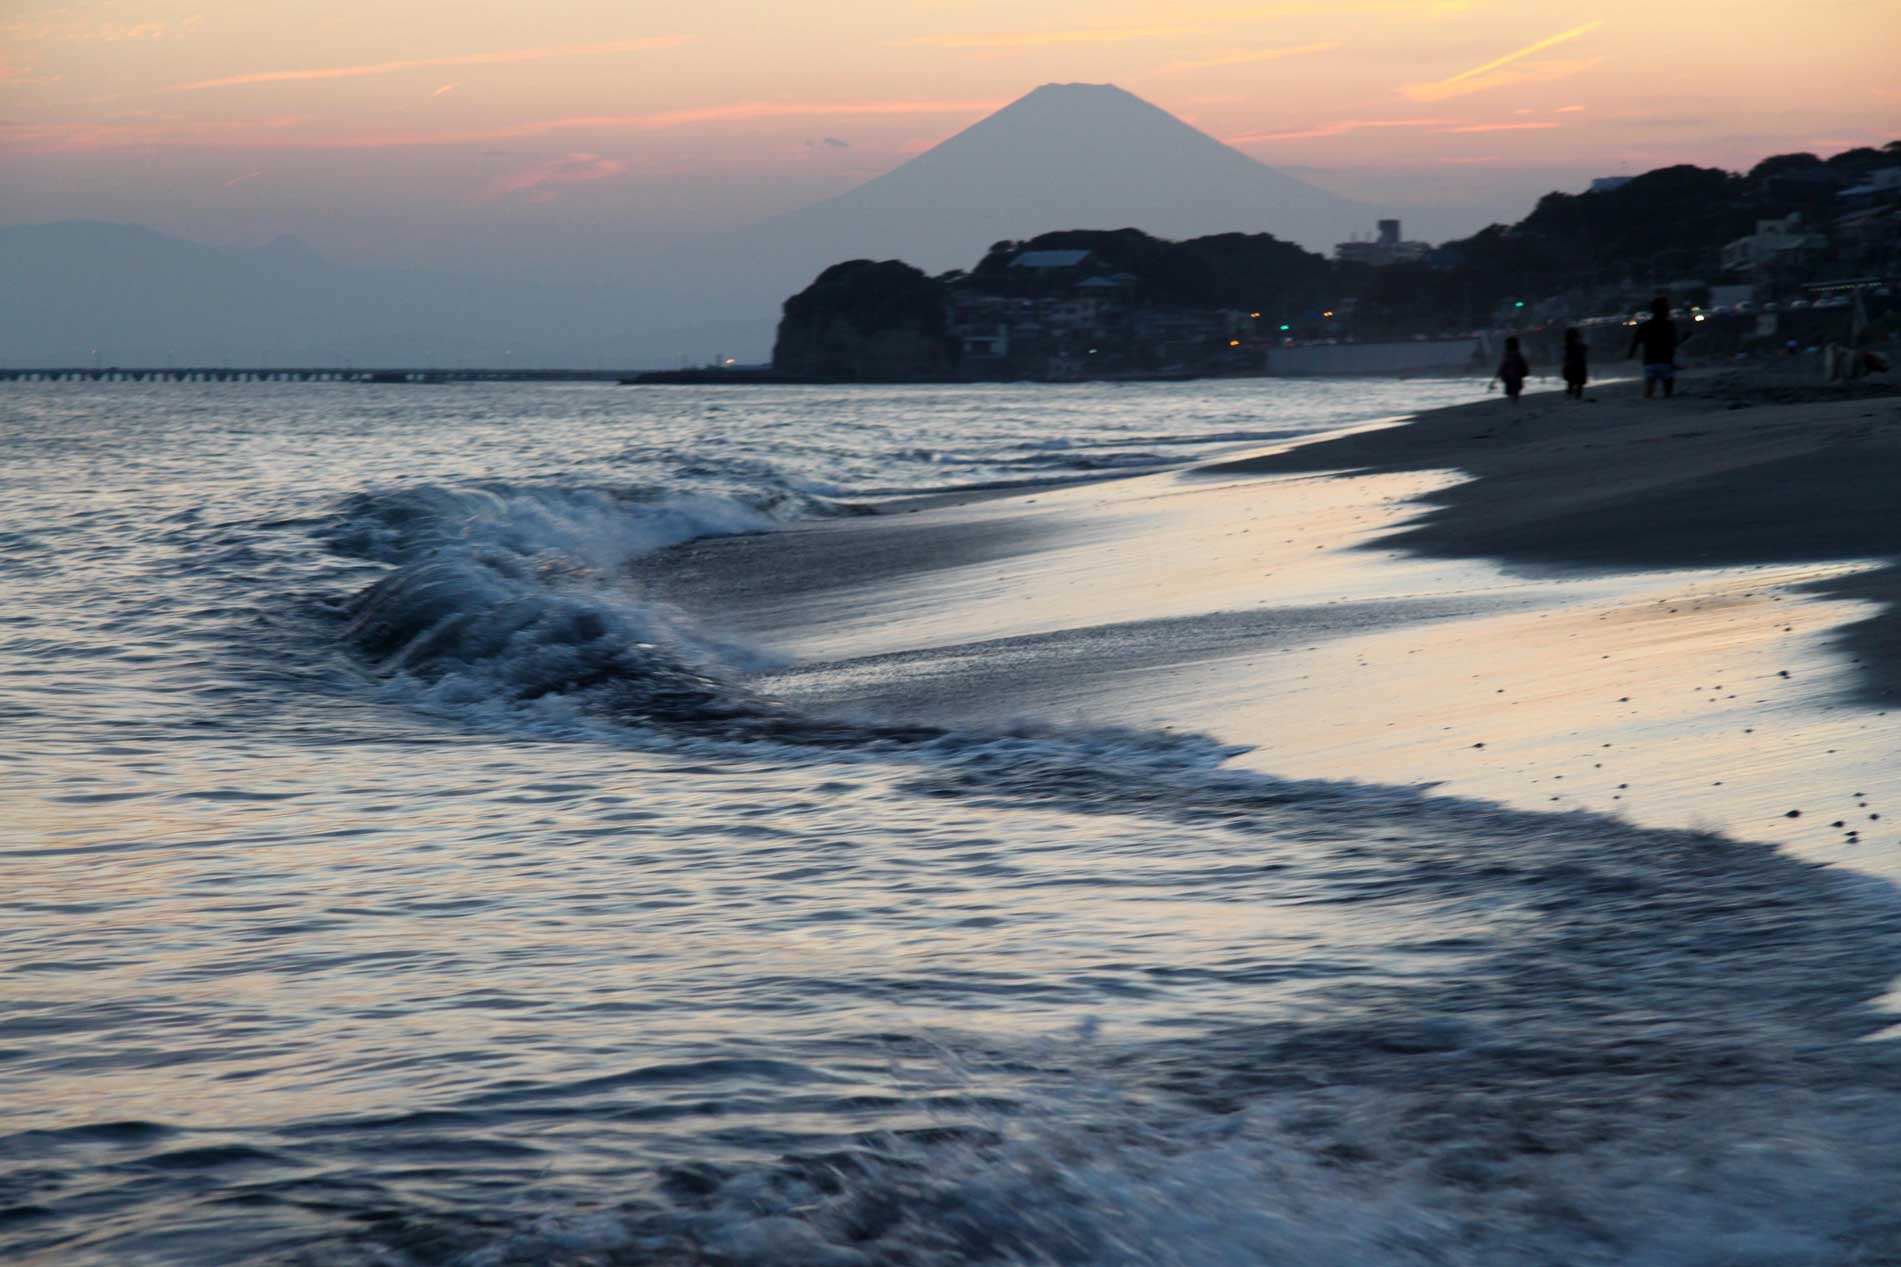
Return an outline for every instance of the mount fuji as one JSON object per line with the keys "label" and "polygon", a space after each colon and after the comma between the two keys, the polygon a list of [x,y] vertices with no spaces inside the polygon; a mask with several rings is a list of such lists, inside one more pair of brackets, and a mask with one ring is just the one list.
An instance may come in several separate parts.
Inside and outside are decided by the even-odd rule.
{"label": "mount fuji", "polygon": [[681,316],[699,315],[697,338],[716,338],[745,353],[764,345],[779,301],[800,289],[828,265],[851,258],[899,258],[931,272],[973,265],[993,241],[1068,228],[1136,228],[1170,239],[1227,231],[1266,232],[1323,253],[1353,228],[1371,229],[1379,212],[1272,169],[1121,88],[1104,84],[1046,84],[906,163],[843,194],[676,251],[655,281],[672,296],[666,307]]}

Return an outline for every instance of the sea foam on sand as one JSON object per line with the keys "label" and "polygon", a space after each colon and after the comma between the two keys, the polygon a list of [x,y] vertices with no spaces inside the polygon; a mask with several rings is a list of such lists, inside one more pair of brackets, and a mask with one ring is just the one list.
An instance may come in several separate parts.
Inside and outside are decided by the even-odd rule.
{"label": "sea foam on sand", "polygon": [[1190,730],[1253,748],[1244,763],[1284,776],[1418,784],[1523,807],[1617,813],[1649,825],[1713,828],[1901,878],[1901,723],[1891,627],[1901,532],[1892,491],[1901,484],[1901,405],[1891,396],[1766,403],[1738,384],[1703,381],[1666,403],[1614,386],[1586,405],[1534,395],[1520,411],[1490,401],[1182,472],[816,524],[769,536],[694,543],[653,560],[669,594],[695,613],[791,656],[795,667],[760,679],[759,687],[816,713],[955,725],[1041,719]]}

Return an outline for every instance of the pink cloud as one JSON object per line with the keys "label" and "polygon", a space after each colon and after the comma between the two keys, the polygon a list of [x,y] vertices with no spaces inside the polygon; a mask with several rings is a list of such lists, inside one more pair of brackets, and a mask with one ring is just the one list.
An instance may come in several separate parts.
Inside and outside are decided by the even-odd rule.
{"label": "pink cloud", "polygon": [[494,201],[511,195],[534,192],[533,201],[552,201],[559,193],[546,186],[596,182],[625,174],[630,168],[625,161],[586,152],[574,152],[536,163],[491,182],[478,196],[478,201]]}
{"label": "pink cloud", "polygon": [[188,121],[155,118],[97,122],[18,123],[0,121],[0,150],[35,153],[92,152],[160,145],[225,149],[294,148],[296,144],[286,131],[306,122],[304,116],[279,117],[238,121]]}
{"label": "pink cloud", "polygon": [[1531,130],[1545,130],[1560,127],[1558,123],[1547,121],[1536,122],[1505,122],[1469,124],[1439,129],[1442,134],[1460,134]]}

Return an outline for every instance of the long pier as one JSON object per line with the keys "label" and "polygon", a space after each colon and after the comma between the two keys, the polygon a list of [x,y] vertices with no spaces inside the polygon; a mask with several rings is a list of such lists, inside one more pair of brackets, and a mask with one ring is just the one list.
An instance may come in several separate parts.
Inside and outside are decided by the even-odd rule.
{"label": "long pier", "polygon": [[202,366],[194,367],[70,367],[0,368],[0,381],[69,382],[317,382],[401,384],[432,384],[465,382],[616,382],[634,377],[637,371],[621,370],[457,368],[252,367]]}

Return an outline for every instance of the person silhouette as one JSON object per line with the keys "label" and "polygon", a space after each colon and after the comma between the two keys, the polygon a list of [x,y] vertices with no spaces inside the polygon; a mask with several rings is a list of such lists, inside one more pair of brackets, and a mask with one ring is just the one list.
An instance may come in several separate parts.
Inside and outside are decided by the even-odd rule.
{"label": "person silhouette", "polygon": [[1675,356],[1680,342],[1675,327],[1669,319],[1669,301],[1660,295],[1651,304],[1651,317],[1637,326],[1626,359],[1636,354],[1641,346],[1643,353],[1643,394],[1646,399],[1653,397],[1658,383],[1662,383],[1664,396],[1669,399],[1673,394],[1676,371]]}
{"label": "person silhouette", "polygon": [[1562,370],[1568,396],[1581,400],[1583,396],[1583,389],[1588,380],[1588,368],[1587,349],[1580,331],[1574,327],[1565,331]]}
{"label": "person silhouette", "polygon": [[1524,382],[1529,372],[1529,364],[1520,349],[1520,340],[1514,335],[1505,340],[1503,356],[1493,379],[1503,385],[1505,394],[1515,408],[1518,404]]}

